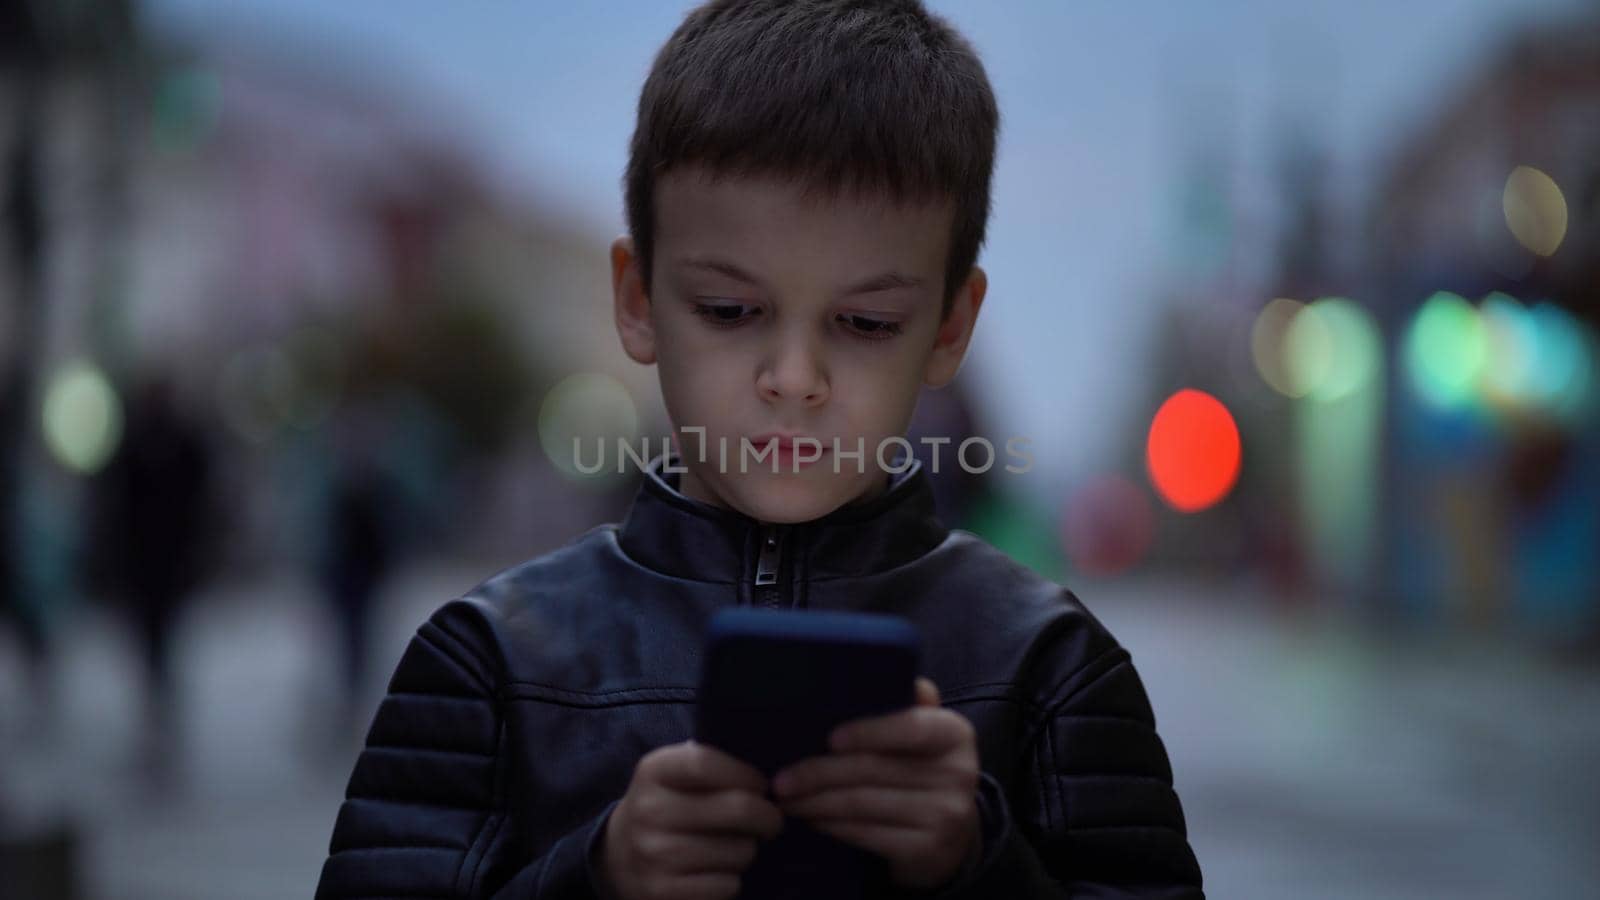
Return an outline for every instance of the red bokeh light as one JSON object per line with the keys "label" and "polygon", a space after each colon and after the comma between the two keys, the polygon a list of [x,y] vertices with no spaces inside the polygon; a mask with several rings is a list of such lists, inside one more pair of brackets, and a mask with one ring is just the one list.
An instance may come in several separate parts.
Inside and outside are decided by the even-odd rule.
{"label": "red bokeh light", "polygon": [[1226,496],[1238,479],[1241,456],[1240,438],[1233,417],[1222,403],[1210,395],[1196,389],[1184,389],[1171,396],[1159,409],[1152,424],[1147,441],[1147,467],[1156,491],[1172,507],[1183,512],[1197,512],[1213,505]]}

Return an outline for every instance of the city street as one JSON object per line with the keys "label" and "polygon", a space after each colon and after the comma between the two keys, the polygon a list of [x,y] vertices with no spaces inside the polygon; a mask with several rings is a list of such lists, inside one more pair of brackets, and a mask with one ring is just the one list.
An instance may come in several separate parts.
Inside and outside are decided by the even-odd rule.
{"label": "city street", "polygon": [[[1162,579],[1080,586],[1079,594],[1132,652],[1153,700],[1210,896],[1218,898],[1516,898],[1580,896],[1600,878],[1600,775],[1600,670],[1556,662],[1488,638],[1377,637],[1347,626],[1292,624],[1246,586],[1185,587]],[[198,599],[180,634],[183,755],[163,789],[139,763],[138,682],[133,645],[114,619],[80,610],[54,666],[57,707],[41,719],[31,705],[13,637],[0,637],[0,798],[14,826],[37,830],[62,821],[77,825],[80,884],[85,896],[109,900],[310,897],[370,705],[355,728],[333,728],[338,709],[318,688],[336,675],[332,622],[301,581],[288,579],[215,589]],[[410,633],[433,607],[471,587],[486,571],[458,565],[423,565],[404,570],[387,591],[373,651],[373,693],[380,689]]]}

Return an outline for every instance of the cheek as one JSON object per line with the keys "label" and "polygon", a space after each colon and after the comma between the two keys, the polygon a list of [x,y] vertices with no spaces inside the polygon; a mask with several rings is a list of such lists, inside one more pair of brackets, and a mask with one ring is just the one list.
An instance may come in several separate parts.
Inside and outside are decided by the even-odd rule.
{"label": "cheek", "polygon": [[844,435],[852,439],[857,436],[866,437],[870,443],[892,435],[903,434],[912,414],[917,396],[917,380],[908,384],[901,373],[888,374],[879,372],[862,379],[851,381],[836,381],[831,401],[844,424]]}
{"label": "cheek", "polygon": [[[658,367],[663,379],[671,378],[677,384],[704,387],[706,381],[725,381],[727,371],[734,363],[735,348],[719,334],[685,315],[666,317],[656,322]],[[707,373],[723,373],[715,378],[707,378]]]}
{"label": "cheek", "polygon": [[833,367],[835,399],[847,395],[881,412],[914,402],[921,386],[924,355],[908,342],[895,341],[896,347],[872,348],[863,353],[852,353],[842,356]]}
{"label": "cheek", "polygon": [[687,352],[687,348],[675,348],[675,352],[659,355],[657,364],[664,394],[678,415],[685,415],[699,422],[715,421],[737,407],[735,402],[741,393],[751,392],[749,374],[734,354],[725,350],[717,353]]}

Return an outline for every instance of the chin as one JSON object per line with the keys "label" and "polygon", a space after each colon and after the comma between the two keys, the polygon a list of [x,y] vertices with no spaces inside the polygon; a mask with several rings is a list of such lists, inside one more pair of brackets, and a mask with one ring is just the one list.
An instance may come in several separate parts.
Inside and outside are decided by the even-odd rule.
{"label": "chin", "polygon": [[780,524],[793,524],[821,518],[847,503],[851,497],[847,481],[830,477],[816,478],[768,475],[760,478],[748,479],[731,487],[731,498],[745,514],[762,521]]}

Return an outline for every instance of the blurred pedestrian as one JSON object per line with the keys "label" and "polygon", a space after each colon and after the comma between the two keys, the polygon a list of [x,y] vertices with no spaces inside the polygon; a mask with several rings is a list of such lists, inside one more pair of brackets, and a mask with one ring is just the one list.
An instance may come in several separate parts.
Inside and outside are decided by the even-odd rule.
{"label": "blurred pedestrian", "polygon": [[215,551],[217,519],[212,495],[213,465],[209,441],[199,425],[179,409],[175,386],[166,375],[155,375],[136,387],[129,399],[123,442],[95,484],[97,529],[95,552],[100,575],[134,625],[144,668],[146,744],[144,761],[157,776],[168,772],[177,740],[177,702],[173,663],[173,632],[186,597],[198,586]]}
{"label": "blurred pedestrian", "polygon": [[374,602],[395,557],[396,537],[392,530],[394,486],[376,452],[373,423],[365,419],[346,428],[334,453],[327,499],[326,532],[317,568],[323,591],[337,619],[340,634],[342,707],[345,720],[359,719]]}

